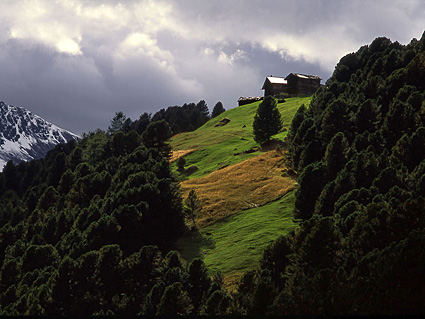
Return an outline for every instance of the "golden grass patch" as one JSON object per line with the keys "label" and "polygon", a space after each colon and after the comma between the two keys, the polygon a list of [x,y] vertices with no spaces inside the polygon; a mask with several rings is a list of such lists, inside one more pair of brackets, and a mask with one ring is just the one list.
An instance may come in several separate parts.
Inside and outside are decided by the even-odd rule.
{"label": "golden grass patch", "polygon": [[188,150],[180,150],[172,151],[172,154],[170,160],[171,163],[175,161],[181,157],[183,157],[195,151],[194,149],[190,149]]}
{"label": "golden grass patch", "polygon": [[205,177],[185,181],[181,183],[183,197],[186,198],[190,189],[195,189],[196,192],[203,205],[202,213],[196,219],[198,227],[202,228],[230,215],[237,213],[243,210],[264,205],[281,197],[287,192],[294,187],[295,181],[288,177],[282,177],[282,169],[286,167],[283,161],[284,157],[284,152],[273,150],[231,166],[216,171]]}

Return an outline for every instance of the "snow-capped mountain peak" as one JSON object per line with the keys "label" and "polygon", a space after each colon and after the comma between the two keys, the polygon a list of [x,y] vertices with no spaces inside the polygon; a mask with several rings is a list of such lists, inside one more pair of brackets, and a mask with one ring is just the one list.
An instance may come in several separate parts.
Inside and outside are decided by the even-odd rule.
{"label": "snow-capped mountain peak", "polygon": [[48,151],[58,144],[67,142],[78,137],[78,136],[51,123],[50,123],[26,109],[5,104],[4,102],[0,102],[0,172],[10,159],[17,163],[21,161],[27,161],[44,157]]}

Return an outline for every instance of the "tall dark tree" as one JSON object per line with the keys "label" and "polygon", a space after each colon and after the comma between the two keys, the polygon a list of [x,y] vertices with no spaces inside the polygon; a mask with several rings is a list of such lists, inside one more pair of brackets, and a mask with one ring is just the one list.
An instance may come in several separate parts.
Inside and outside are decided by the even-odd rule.
{"label": "tall dark tree", "polygon": [[207,103],[206,104],[205,100],[200,100],[196,105],[196,109],[201,112],[203,116],[207,119],[209,115],[209,111]]}
{"label": "tall dark tree", "polygon": [[145,131],[151,120],[151,115],[145,112],[141,115],[140,115],[139,119],[134,121],[131,125],[131,129],[135,130],[136,131],[140,134],[141,134]]}
{"label": "tall dark tree", "polygon": [[108,132],[112,134],[117,132],[123,130],[124,126],[124,125],[126,122],[127,118],[122,111],[118,111],[120,112],[116,112],[115,116],[112,118],[110,126],[108,128]]}
{"label": "tall dark tree", "polygon": [[325,154],[323,159],[327,169],[330,179],[334,179],[339,171],[341,170],[346,163],[349,146],[348,141],[343,132],[338,132],[340,133],[335,134],[326,148]]}
{"label": "tall dark tree", "polygon": [[165,157],[169,157],[171,151],[170,147],[166,141],[172,137],[172,132],[170,127],[166,120],[161,120],[156,122],[151,122],[146,129],[142,136],[143,143],[148,147],[153,147],[159,149]]}
{"label": "tall dark tree", "polygon": [[184,157],[180,157],[179,159],[178,157],[177,164],[177,171],[181,172],[185,170],[184,167],[186,164],[186,159],[185,161]]}
{"label": "tall dark tree", "polygon": [[188,196],[185,201],[185,204],[187,208],[187,214],[190,219],[191,219],[193,223],[195,228],[197,228],[195,220],[195,217],[201,212],[202,208],[201,202],[199,200],[195,190],[192,189],[189,193]]}
{"label": "tall dark tree", "polygon": [[157,307],[157,311],[156,315],[186,315],[190,314],[194,306],[191,304],[191,300],[188,294],[184,289],[182,283],[178,282],[174,282],[174,283],[165,288],[163,295]]}
{"label": "tall dark tree", "polygon": [[277,102],[275,98],[271,96],[266,96],[259,106],[253,122],[253,126],[254,140],[261,145],[269,141],[271,137],[276,134],[282,129],[283,125],[281,118],[281,114],[277,108]]}
{"label": "tall dark tree", "polygon": [[222,102],[220,101],[218,102],[217,102],[213,109],[211,116],[213,118],[214,118],[224,112],[225,112],[225,108],[223,106]]}
{"label": "tall dark tree", "polygon": [[211,280],[208,275],[208,270],[203,261],[199,258],[195,258],[188,266],[188,272],[189,290],[193,305],[196,311],[198,310],[207,292],[211,285]]}
{"label": "tall dark tree", "polygon": [[51,169],[47,178],[48,184],[57,187],[60,179],[65,170],[66,166],[66,162],[65,155],[64,153],[60,153],[58,154],[57,154],[53,162]]}

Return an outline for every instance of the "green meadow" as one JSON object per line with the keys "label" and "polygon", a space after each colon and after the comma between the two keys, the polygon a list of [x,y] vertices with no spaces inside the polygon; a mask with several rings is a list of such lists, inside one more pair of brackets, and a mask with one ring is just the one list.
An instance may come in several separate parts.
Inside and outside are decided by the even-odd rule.
{"label": "green meadow", "polygon": [[189,261],[196,257],[201,257],[204,261],[213,275],[219,271],[224,275],[225,281],[228,287],[232,287],[237,280],[245,272],[258,266],[259,261],[265,248],[280,236],[288,233],[295,229],[297,225],[293,220],[292,209],[293,211],[294,195],[295,191],[293,189],[279,200],[267,204],[263,206],[242,211],[238,214],[230,216],[220,221],[197,232],[193,232],[180,240],[178,243],[179,250],[184,258]]}
{"label": "green meadow", "polygon": [[[258,152],[247,154],[234,155],[258,146],[253,139],[252,123],[260,102],[256,102],[228,110],[205,124],[194,132],[182,133],[173,137],[171,141],[172,150],[185,150],[194,149],[194,152],[185,156],[186,163],[186,167],[194,165],[199,169],[189,176],[180,175],[181,179],[188,178],[197,178],[205,176],[221,168],[235,164],[259,154]],[[282,117],[284,129],[288,129],[290,125],[292,118],[301,104],[309,105],[312,97],[299,97],[289,98],[283,103],[277,104]],[[230,119],[229,123],[223,126],[215,126],[224,118]],[[282,139],[287,135],[287,130],[276,135],[275,138]],[[173,168],[176,173],[176,163],[173,163]]]}
{"label": "green meadow", "polygon": [[[183,257],[188,261],[196,257],[202,258],[210,270],[212,274],[219,272],[223,274],[226,285],[229,289],[233,289],[237,281],[243,273],[257,267],[260,259],[265,248],[280,236],[286,234],[295,229],[298,225],[293,221],[294,189],[278,200],[262,206],[246,210],[220,220],[211,225],[197,231],[191,232],[178,241],[177,246]],[[195,165],[199,170],[188,177],[179,176],[183,179],[203,177],[223,167],[232,165],[252,157],[259,155],[261,151],[248,154],[233,155],[258,146],[253,140],[252,123],[260,101],[232,109],[209,121],[205,125],[193,132],[180,134],[172,138],[171,144],[174,150],[186,150],[191,149],[196,150],[185,156],[187,167]],[[278,104],[285,130],[274,137],[280,139],[285,138],[293,116],[301,104],[309,105],[311,97],[287,98],[286,102]],[[228,118],[230,122],[223,126],[215,126],[224,118]],[[176,163],[172,164],[176,170]]]}

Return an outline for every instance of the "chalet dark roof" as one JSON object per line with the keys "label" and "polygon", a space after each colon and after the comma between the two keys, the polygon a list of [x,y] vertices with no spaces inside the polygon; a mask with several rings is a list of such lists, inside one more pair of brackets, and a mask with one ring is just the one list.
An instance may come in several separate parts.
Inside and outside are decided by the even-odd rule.
{"label": "chalet dark roof", "polygon": [[290,77],[288,76],[292,75],[302,79],[313,79],[317,80],[317,79],[321,80],[321,78],[319,76],[315,75],[308,75],[296,73],[291,73],[286,77]]}

